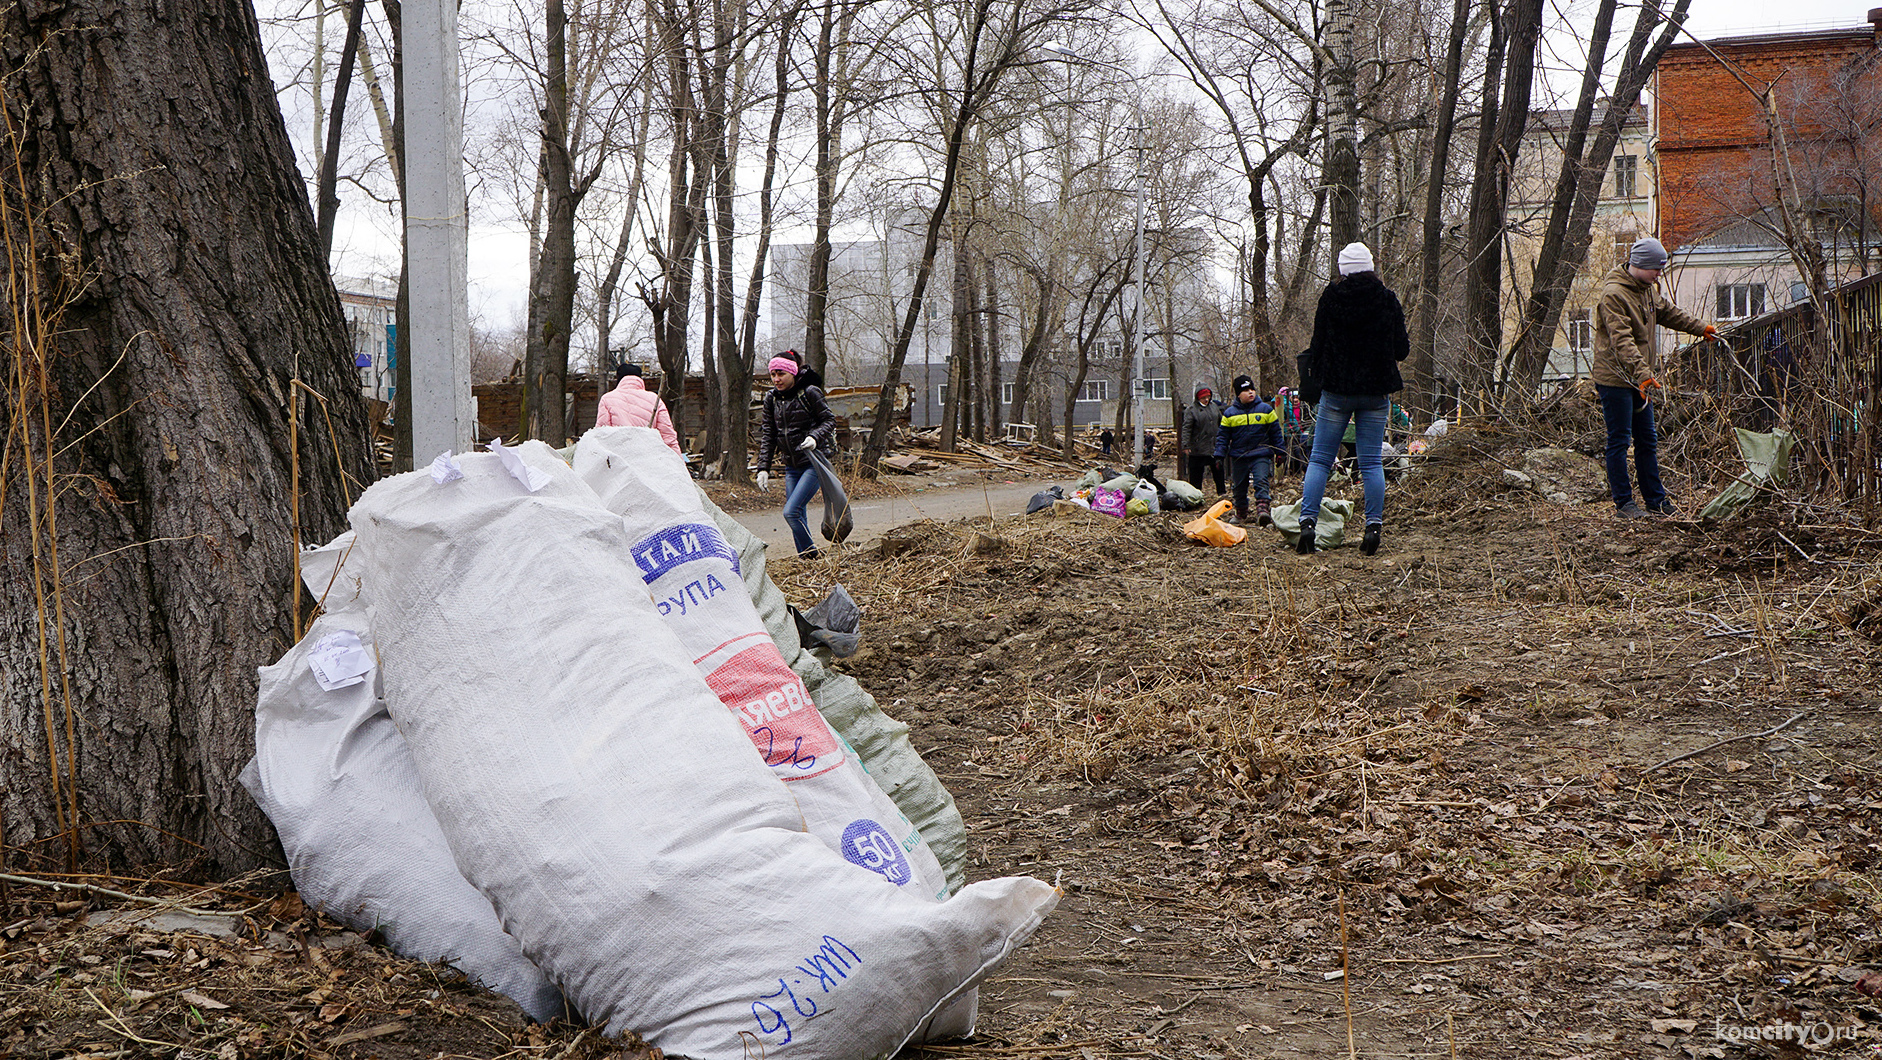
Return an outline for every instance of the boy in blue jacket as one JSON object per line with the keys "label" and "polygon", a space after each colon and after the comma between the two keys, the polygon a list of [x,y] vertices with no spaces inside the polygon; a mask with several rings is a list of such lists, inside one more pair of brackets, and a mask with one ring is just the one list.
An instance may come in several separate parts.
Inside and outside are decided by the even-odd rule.
{"label": "boy in blue jacket", "polygon": [[1214,450],[1216,458],[1228,457],[1237,523],[1246,523],[1248,516],[1247,498],[1249,479],[1253,478],[1256,498],[1256,522],[1263,526],[1270,525],[1272,459],[1281,452],[1280,416],[1273,406],[1259,397],[1251,377],[1241,374],[1234,381],[1235,402],[1223,410]]}

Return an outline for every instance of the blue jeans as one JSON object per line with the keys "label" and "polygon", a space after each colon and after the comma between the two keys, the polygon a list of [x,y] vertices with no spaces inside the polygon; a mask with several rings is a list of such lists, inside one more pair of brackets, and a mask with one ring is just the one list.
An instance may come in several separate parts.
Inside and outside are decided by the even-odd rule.
{"label": "blue jeans", "polygon": [[1317,519],[1326,484],[1342,444],[1342,439],[1349,422],[1354,423],[1358,465],[1364,485],[1365,520],[1368,525],[1382,523],[1385,497],[1385,478],[1381,458],[1389,404],[1386,395],[1351,396],[1324,391],[1314,421],[1312,453],[1303,480],[1301,519]]}
{"label": "blue jeans", "polygon": [[1661,480],[1657,458],[1657,432],[1651,403],[1643,403],[1635,388],[1597,385],[1607,436],[1605,455],[1606,472],[1613,501],[1618,509],[1633,501],[1627,463],[1627,453],[1630,443],[1634,451],[1635,465],[1645,506],[1651,509],[1665,505],[1667,497]]}
{"label": "blue jeans", "polygon": [[1271,500],[1269,483],[1272,469],[1272,457],[1268,455],[1247,457],[1229,457],[1233,482],[1233,499],[1237,515],[1244,515],[1249,511],[1247,498],[1249,481],[1252,476],[1257,501],[1265,502]]}
{"label": "blue jeans", "polygon": [[785,500],[783,515],[791,531],[799,556],[816,550],[807,522],[807,508],[811,499],[820,489],[821,481],[814,468],[808,466],[801,468],[786,467],[785,472]]}

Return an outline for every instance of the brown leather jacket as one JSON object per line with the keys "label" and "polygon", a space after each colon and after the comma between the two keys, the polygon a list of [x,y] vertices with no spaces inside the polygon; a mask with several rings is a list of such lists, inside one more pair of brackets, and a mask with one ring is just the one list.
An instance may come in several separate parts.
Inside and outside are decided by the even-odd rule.
{"label": "brown leather jacket", "polygon": [[1597,385],[1634,388],[1646,379],[1657,375],[1659,370],[1654,353],[1654,328],[1656,324],[1697,336],[1704,334],[1704,323],[1661,297],[1655,284],[1636,279],[1625,265],[1618,265],[1607,275],[1593,311],[1592,359],[1590,378]]}

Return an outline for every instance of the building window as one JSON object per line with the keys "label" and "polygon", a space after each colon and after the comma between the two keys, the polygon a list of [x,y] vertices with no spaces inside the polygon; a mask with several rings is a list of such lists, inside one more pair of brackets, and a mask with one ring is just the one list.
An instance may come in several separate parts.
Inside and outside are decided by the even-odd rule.
{"label": "building window", "polygon": [[1101,402],[1108,400],[1108,380],[1090,380],[1083,384],[1082,392],[1078,400],[1082,401]]}
{"label": "building window", "polygon": [[1765,284],[1731,284],[1717,286],[1717,318],[1723,320],[1743,319],[1760,315],[1764,312]]}
{"label": "building window", "polygon": [[1636,237],[1631,235],[1617,235],[1614,239],[1614,260],[1616,265],[1624,265],[1628,263],[1632,245],[1636,241]]}
{"label": "building window", "polygon": [[1143,380],[1145,397],[1150,400],[1168,400],[1170,394],[1169,379],[1152,378]]}
{"label": "building window", "polygon": [[1573,312],[1566,323],[1565,329],[1569,349],[1578,359],[1589,354],[1592,348],[1592,323],[1590,309],[1581,309]]}
{"label": "building window", "polygon": [[1613,158],[1614,193],[1617,198],[1637,198],[1638,155],[1618,155]]}
{"label": "building window", "polygon": [[1012,382],[1003,382],[1002,387],[1001,405],[1011,406],[1015,399],[1016,391],[1016,384]]}
{"label": "building window", "polygon": [[1123,345],[1122,340],[1103,340],[1101,347],[1103,356],[1113,361],[1122,357],[1123,351]]}

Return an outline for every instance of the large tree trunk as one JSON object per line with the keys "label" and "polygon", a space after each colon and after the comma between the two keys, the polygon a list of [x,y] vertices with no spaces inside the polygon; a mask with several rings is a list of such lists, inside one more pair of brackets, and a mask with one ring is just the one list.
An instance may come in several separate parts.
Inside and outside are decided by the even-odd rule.
{"label": "large tree trunk", "polygon": [[[1327,145],[1323,181],[1330,205],[1330,247],[1334,252],[1361,237],[1359,218],[1360,164],[1358,153],[1358,102],[1352,38],[1353,33],[1351,0],[1328,0],[1326,39],[1330,59],[1325,72],[1327,100]],[[1337,261],[1332,261],[1332,275],[1337,276]]]}
{"label": "large tree trunk", "polygon": [[[271,831],[235,776],[252,754],[256,667],[272,662],[294,639],[295,541],[323,541],[343,527],[344,509],[370,472],[364,413],[338,299],[318,250],[314,218],[292,156],[249,5],[238,0],[178,0],[162,7],[104,0],[4,9],[0,49],[9,137],[0,185],[11,265],[7,290],[15,333],[9,337],[0,454],[0,794],[9,868],[34,869],[102,854],[117,868],[152,862],[187,863],[190,875],[221,877],[271,860]],[[341,447],[298,387],[294,379],[324,396]],[[289,426],[290,403],[299,406],[298,435]]]}
{"label": "large tree trunk", "polygon": [[1484,128],[1491,134],[1480,137],[1471,201],[1466,320],[1470,358],[1463,377],[1467,389],[1490,388],[1502,343],[1503,253],[1505,248],[1508,196],[1515,163],[1528,118],[1534,59],[1540,35],[1542,0],[1510,0],[1498,24],[1503,26],[1506,51],[1499,98],[1494,70],[1486,75],[1483,109]]}
{"label": "large tree trunk", "polygon": [[1454,0],[1440,88],[1440,99],[1427,178],[1422,237],[1420,278],[1407,386],[1410,396],[1409,405],[1420,418],[1435,414],[1434,390],[1436,337],[1441,285],[1440,269],[1443,234],[1443,205],[1451,139],[1461,89],[1463,44],[1468,28],[1470,0]]}

